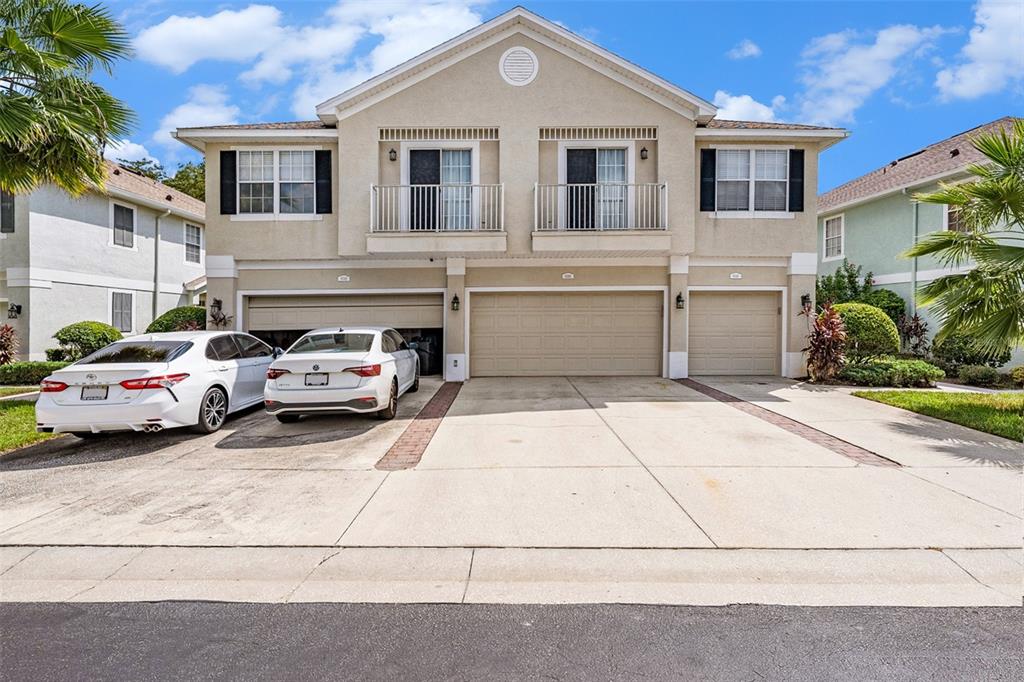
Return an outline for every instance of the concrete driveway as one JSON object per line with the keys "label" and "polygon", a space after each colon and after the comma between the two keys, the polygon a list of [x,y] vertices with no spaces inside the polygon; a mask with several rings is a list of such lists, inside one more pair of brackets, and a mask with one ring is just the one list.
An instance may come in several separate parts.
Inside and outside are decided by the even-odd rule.
{"label": "concrete driveway", "polygon": [[[839,603],[1020,603],[1020,543],[1022,523],[1020,445],[853,397],[842,391],[811,389],[786,381],[720,379],[702,382],[767,411],[745,410],[676,382],[651,378],[544,378],[540,379],[474,379],[463,387],[414,469],[386,472],[374,468],[439,385],[435,380],[402,401],[400,418],[386,424],[366,417],[322,417],[284,426],[257,411],[234,419],[217,435],[124,436],[89,444],[69,439],[42,444],[0,465],[0,597],[99,598],[250,598],[255,600],[608,601]],[[772,414],[794,419],[814,432],[782,428]],[[862,460],[847,455],[836,442],[872,451]]]}

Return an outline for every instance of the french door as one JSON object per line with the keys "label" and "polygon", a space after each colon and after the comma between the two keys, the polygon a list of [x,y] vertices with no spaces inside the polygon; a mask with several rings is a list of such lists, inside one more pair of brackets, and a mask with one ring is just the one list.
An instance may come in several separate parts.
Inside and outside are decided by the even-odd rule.
{"label": "french door", "polygon": [[468,149],[414,149],[409,151],[409,181],[410,185],[409,210],[409,228],[414,231],[457,230],[473,230],[472,189],[472,152]]}
{"label": "french door", "polygon": [[566,229],[628,229],[627,210],[628,189],[626,148],[571,148],[566,150],[566,174],[565,221]]}

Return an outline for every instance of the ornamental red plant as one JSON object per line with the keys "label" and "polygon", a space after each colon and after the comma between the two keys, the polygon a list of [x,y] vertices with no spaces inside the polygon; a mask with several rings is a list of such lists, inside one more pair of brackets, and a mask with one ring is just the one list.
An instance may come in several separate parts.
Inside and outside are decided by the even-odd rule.
{"label": "ornamental red plant", "polygon": [[18,351],[19,343],[15,331],[11,325],[5,324],[0,327],[0,365],[8,364],[14,361],[14,357]]}
{"label": "ornamental red plant", "polygon": [[842,318],[831,304],[826,304],[816,317],[809,307],[802,312],[811,319],[808,337],[809,345],[804,349],[808,354],[807,367],[812,382],[827,382],[833,380],[842,368],[845,362],[844,350],[847,334]]}

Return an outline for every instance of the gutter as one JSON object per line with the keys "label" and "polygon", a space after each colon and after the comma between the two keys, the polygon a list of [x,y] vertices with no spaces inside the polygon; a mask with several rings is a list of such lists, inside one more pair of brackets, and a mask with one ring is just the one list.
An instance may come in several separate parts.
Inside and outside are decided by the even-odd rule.
{"label": "gutter", "polygon": [[157,214],[155,221],[154,256],[153,283],[153,293],[151,310],[152,312],[152,321],[158,317],[160,285],[160,254],[161,234],[160,225],[161,219],[168,217],[173,212],[168,208],[161,214]]}
{"label": "gutter", "polygon": [[[915,256],[912,260],[911,267],[911,303],[912,315],[917,315],[918,311],[917,300],[918,270],[918,257]],[[920,204],[911,197],[913,213],[912,224],[913,229],[912,234],[912,242],[915,247],[919,240],[919,210]],[[908,188],[904,188],[901,192],[905,195],[909,195]]]}

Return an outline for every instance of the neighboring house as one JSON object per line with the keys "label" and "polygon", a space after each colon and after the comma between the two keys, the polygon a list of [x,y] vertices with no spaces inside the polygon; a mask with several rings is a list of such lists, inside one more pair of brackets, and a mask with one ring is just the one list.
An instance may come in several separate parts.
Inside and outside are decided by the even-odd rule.
{"label": "neighboring house", "polygon": [[930,257],[907,259],[900,257],[919,238],[934,230],[959,229],[956,212],[943,205],[916,202],[913,194],[938,190],[938,182],[955,183],[969,179],[968,165],[984,161],[984,156],[972,146],[971,139],[978,134],[1011,128],[1014,118],[1008,116],[961,133],[891,162],[882,167],[823,194],[818,198],[819,274],[831,274],[846,260],[873,274],[876,286],[893,290],[905,299],[908,314],[918,314],[929,323],[930,332],[937,332],[938,324],[926,308],[918,305],[916,291],[919,285],[954,272]]}
{"label": "neighboring house", "polygon": [[20,341],[19,359],[45,360],[45,350],[57,346],[51,335],[67,324],[85,320],[108,322],[126,334],[143,332],[153,318],[173,307],[199,301],[205,288],[205,254],[204,203],[108,161],[105,193],[95,190],[75,199],[53,185],[45,185],[26,195],[3,195],[0,228],[0,303]]}
{"label": "neighboring house", "polygon": [[847,131],[799,125],[716,121],[714,105],[536,15],[518,7],[319,105],[313,121],[178,129],[178,139],[205,153],[207,162],[209,297],[236,326],[281,346],[311,328],[359,323],[391,325],[430,349],[438,361],[425,366],[456,382],[475,376],[771,374],[800,375],[807,322],[798,317],[802,298],[814,294],[817,154],[846,136]]}

